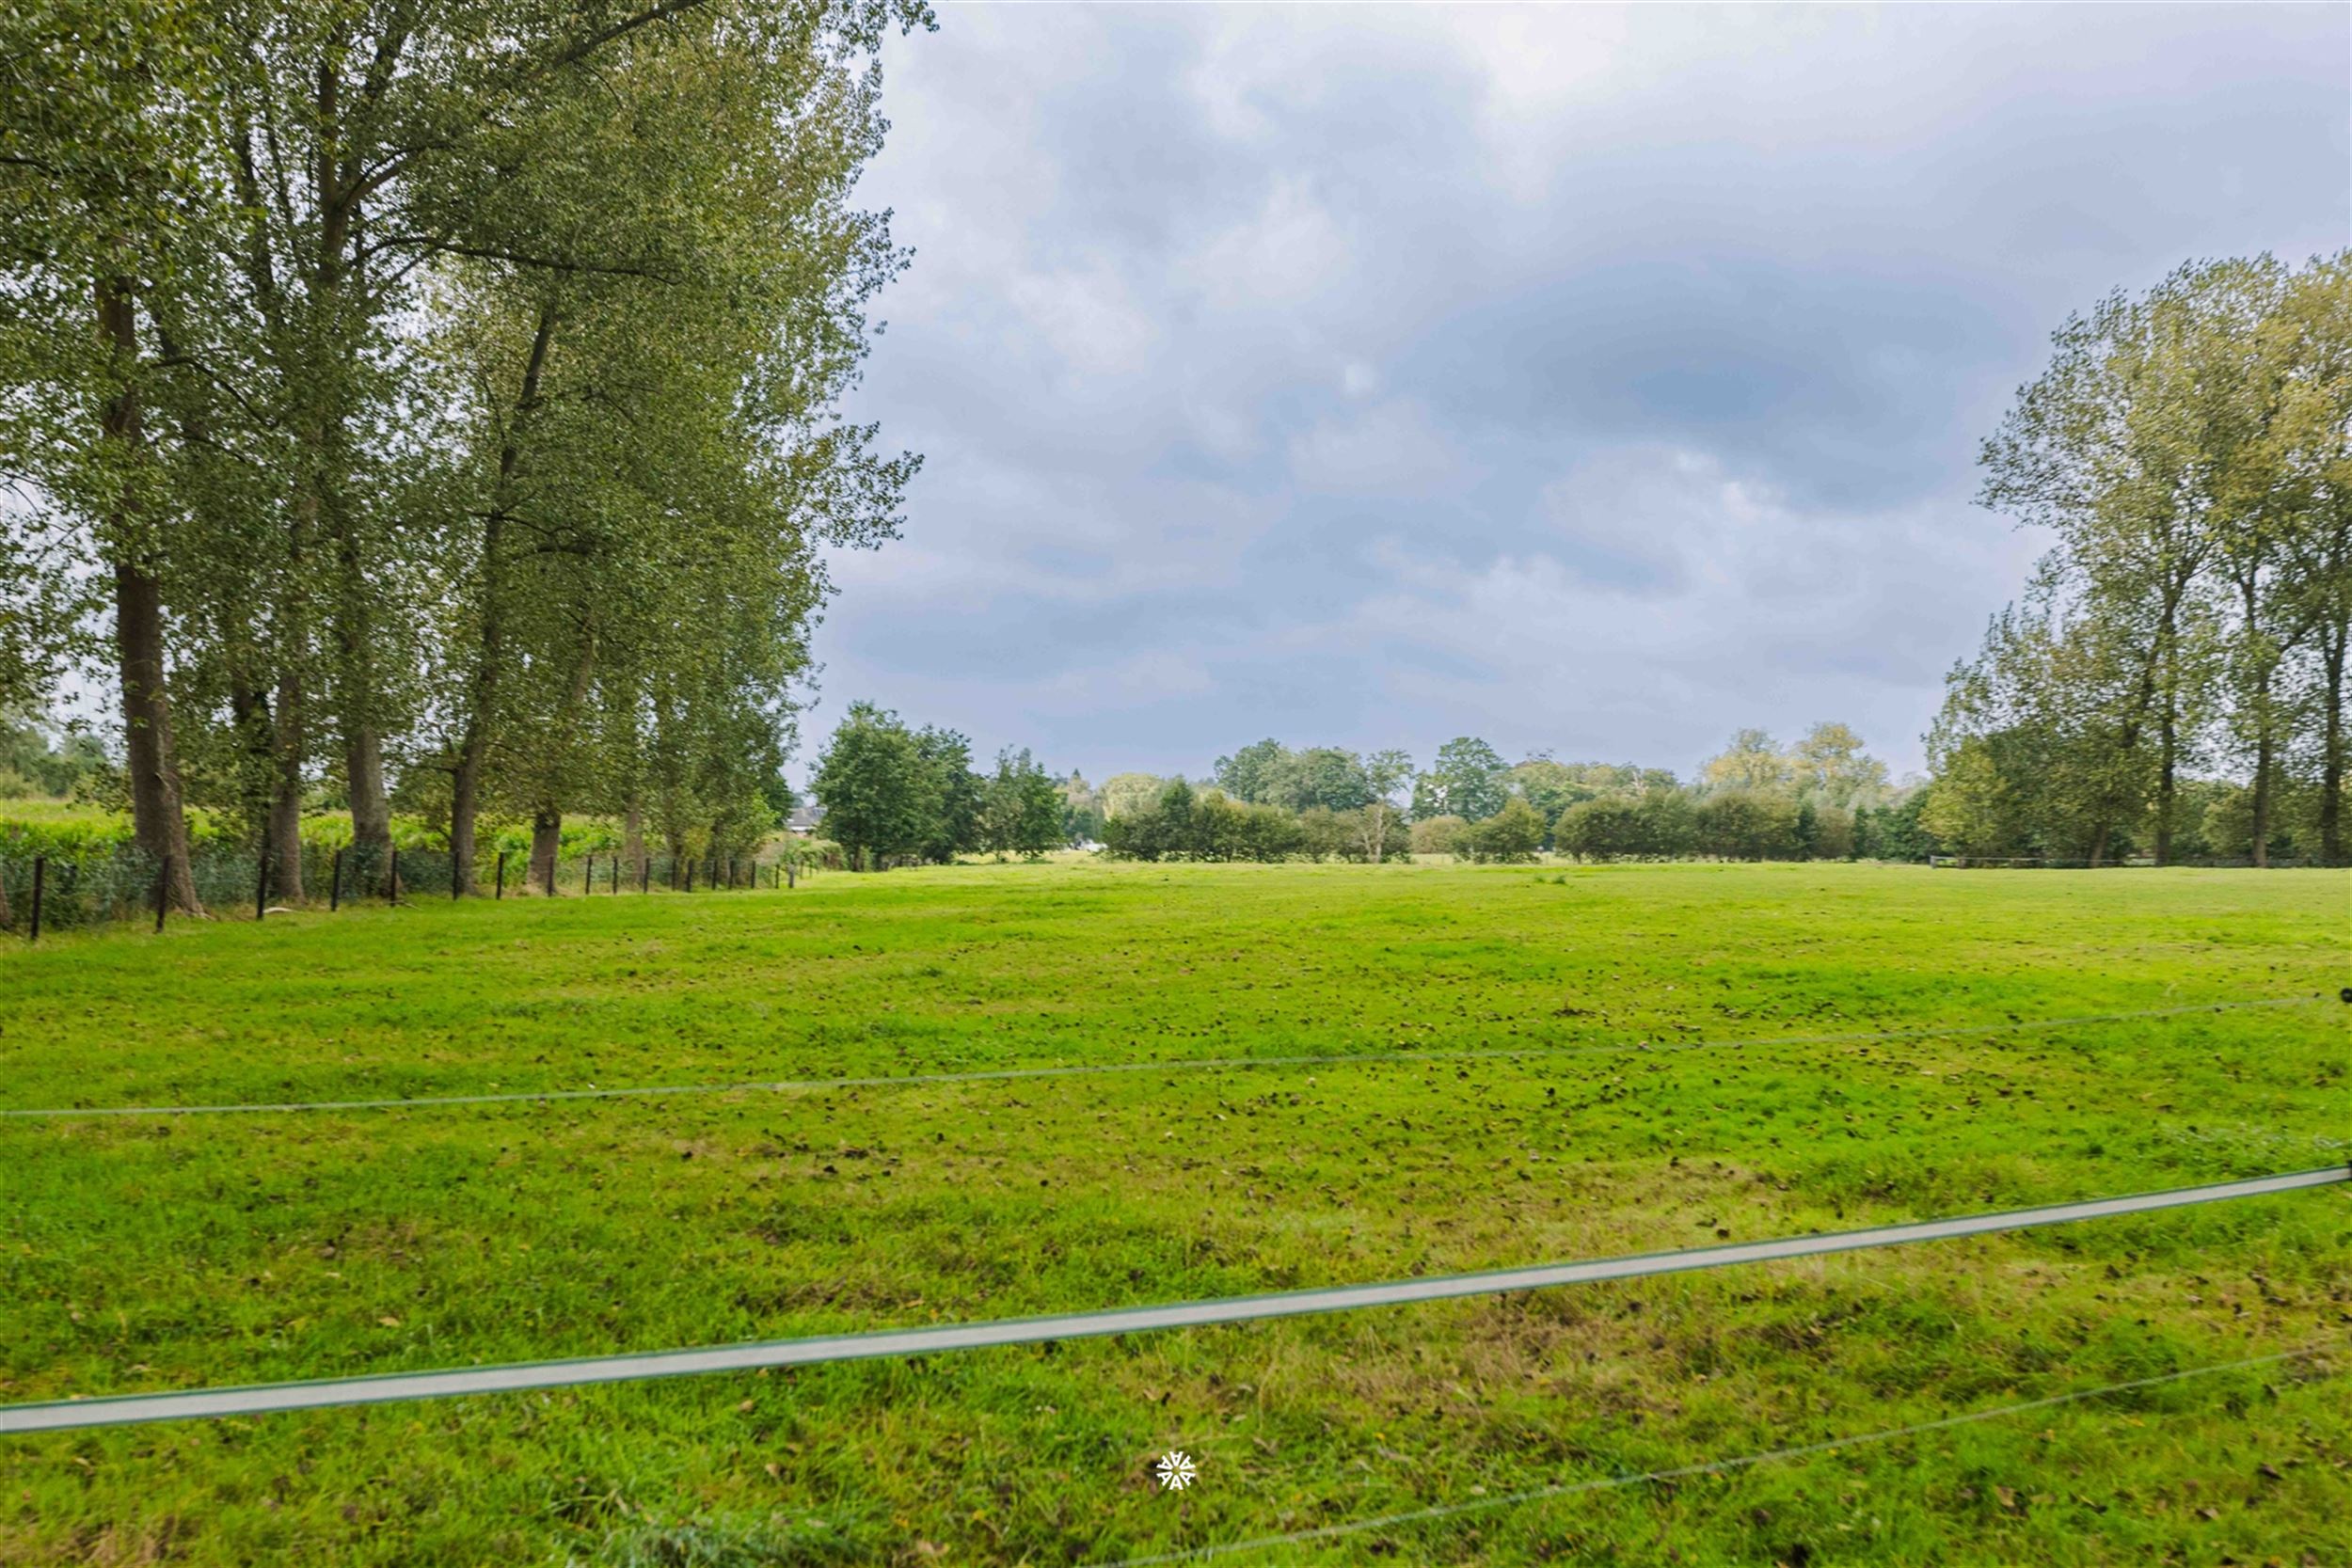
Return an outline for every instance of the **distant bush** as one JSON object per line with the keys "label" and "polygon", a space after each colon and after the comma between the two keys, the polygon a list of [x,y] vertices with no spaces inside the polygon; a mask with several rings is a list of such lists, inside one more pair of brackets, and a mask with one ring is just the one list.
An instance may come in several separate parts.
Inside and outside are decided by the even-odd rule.
{"label": "distant bush", "polygon": [[1458,853],[1462,836],[1470,826],[1463,817],[1452,815],[1438,815],[1413,821],[1409,831],[1411,852],[1415,854],[1454,854]]}
{"label": "distant bush", "polygon": [[1477,862],[1508,863],[1531,862],[1536,858],[1547,832],[1543,816],[1522,797],[1512,796],[1496,815],[1466,828],[1458,836],[1456,853]]}

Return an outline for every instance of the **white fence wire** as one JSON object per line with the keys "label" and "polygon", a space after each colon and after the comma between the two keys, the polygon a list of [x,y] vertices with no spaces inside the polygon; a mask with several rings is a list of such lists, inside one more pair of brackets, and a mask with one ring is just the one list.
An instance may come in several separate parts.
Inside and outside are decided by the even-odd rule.
{"label": "white fence wire", "polygon": [[2006,1231],[2310,1189],[2352,1180],[2352,1166],[2341,1165],[2201,1186],[1840,1232],[1483,1273],[980,1323],[564,1360],[0,1406],[0,1434],[262,1414],[924,1354],[1072,1338],[1204,1326],[1656,1275]]}
{"label": "white fence wire", "polygon": [[422,1097],[213,1104],[0,1108],[0,1119],[59,1119],[117,1117],[180,1117],[413,1110],[461,1106],[758,1093],[823,1092],[869,1088],[899,1088],[1156,1072],[1300,1069],[1337,1069],[1359,1065],[1544,1058],[1806,1045],[1829,1045],[2028,1033],[2092,1024],[2256,1009],[2307,1006],[2328,999],[2318,996],[2237,1000],[2029,1021],[2014,1020],[1869,1032],[1543,1046],[1367,1052],[1205,1058],[1173,1057],[1131,1061],[889,1075],[520,1091]]}

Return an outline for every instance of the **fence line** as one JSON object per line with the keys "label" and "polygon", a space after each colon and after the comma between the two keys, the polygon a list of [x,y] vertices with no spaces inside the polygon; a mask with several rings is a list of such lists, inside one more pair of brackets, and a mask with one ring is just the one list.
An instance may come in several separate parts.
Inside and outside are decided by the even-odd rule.
{"label": "fence line", "polygon": [[2333,1347],[2316,1343],[2287,1352],[2190,1369],[1884,1429],[1704,1463],[1556,1484],[1502,1496],[1438,1505],[1356,1521],[1104,1563],[1100,1568],[1149,1568],[1349,1535],[1562,1497],[1649,1483],[1689,1480],[1983,1422],[2109,1396],[2307,1358]]}
{"label": "fence line", "polygon": [[1231,1323],[1664,1275],[2006,1231],[2308,1189],[2352,1180],[2352,1166],[2339,1165],[2195,1187],[1840,1232],[1472,1274],[1028,1318],[583,1358],[0,1406],[0,1434],[243,1416],[881,1358]]}
{"label": "fence line", "polygon": [[[173,862],[170,856],[151,857],[132,844],[0,855],[0,894],[32,941],[44,929],[119,925],[155,909],[160,931]],[[505,850],[473,857],[474,895],[490,901],[515,895],[552,897],[562,889],[588,897],[680,890],[699,882],[702,891],[789,888],[818,866],[791,847],[763,860],[758,852],[675,857],[651,850],[623,878],[624,851],[607,847],[560,855],[532,882],[526,858]],[[456,858],[449,851],[394,847],[385,854],[306,843],[295,875],[305,899],[333,913],[354,901],[460,897]],[[213,844],[190,855],[187,871],[202,903],[216,915],[250,906],[260,920],[285,893],[280,863],[265,850]],[[508,860],[520,863],[510,876]]]}
{"label": "fence line", "polygon": [[1135,1062],[1063,1065],[895,1075],[507,1092],[393,1099],[151,1106],[0,1108],[0,1119],[270,1114],[419,1109],[469,1105],[782,1092],[822,1092],[854,1088],[903,1087],[1184,1070],[1222,1070],[1531,1058],[1645,1053],[1661,1053],[1742,1047],[1834,1044],[2031,1032],[2089,1024],[2259,1008],[2307,1006],[2328,999],[2317,997],[2248,999],[2090,1015],[1861,1033],[1603,1044],[1392,1051],[1216,1058],[1167,1058]]}

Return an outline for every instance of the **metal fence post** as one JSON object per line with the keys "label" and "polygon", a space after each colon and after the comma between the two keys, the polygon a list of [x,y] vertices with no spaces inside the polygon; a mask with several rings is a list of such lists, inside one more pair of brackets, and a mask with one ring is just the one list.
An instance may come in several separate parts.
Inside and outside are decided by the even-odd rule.
{"label": "metal fence post", "polygon": [[258,859],[255,908],[257,922],[265,918],[265,904],[270,861],[268,850],[265,847],[261,852]]}
{"label": "metal fence post", "polygon": [[586,856],[583,868],[583,896],[593,895],[594,868],[595,854],[591,852]]}
{"label": "metal fence post", "polygon": [[609,893],[617,896],[619,888],[621,866],[621,856],[617,854],[613,857],[611,870]]}
{"label": "metal fence post", "polygon": [[159,934],[164,930],[167,903],[167,894],[172,862],[169,853],[162,857],[155,891],[155,929]]}
{"label": "metal fence post", "polygon": [[560,858],[560,841],[551,850],[545,881],[545,895],[552,898],[557,896],[557,868]]}
{"label": "metal fence post", "polygon": [[40,930],[45,878],[46,855],[37,854],[34,859],[28,942],[37,942]]}
{"label": "metal fence post", "polygon": [[641,880],[641,895],[648,894],[650,885],[650,855],[641,854],[640,860]]}
{"label": "metal fence post", "polygon": [[497,854],[496,870],[496,890],[494,900],[502,899],[504,874],[508,852],[501,850]]}
{"label": "metal fence post", "polygon": [[451,898],[454,901],[460,897],[459,851],[453,844],[450,853]]}
{"label": "metal fence post", "polygon": [[330,870],[330,913],[339,910],[340,898],[341,869],[343,858],[343,850],[339,847],[334,851]]}

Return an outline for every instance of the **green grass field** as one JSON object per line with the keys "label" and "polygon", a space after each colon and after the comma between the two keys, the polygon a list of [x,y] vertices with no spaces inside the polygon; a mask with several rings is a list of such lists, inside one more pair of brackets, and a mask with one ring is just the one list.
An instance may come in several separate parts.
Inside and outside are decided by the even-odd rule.
{"label": "green grass field", "polygon": [[[2352,1133],[2345,877],[2341,873],[1954,873],[1876,866],[1170,867],[1061,863],[821,878],[799,892],[358,909],[146,934],[83,935],[0,954],[0,1107],[342,1099],[1165,1060],[1164,1073],[686,1098],[157,1120],[0,1120],[0,1402],[553,1357],[1249,1292],[1705,1244],[2138,1191],[2341,1163]],[[0,1561],[458,1564],[1076,1563],[1201,1547],[1749,1453],[2317,1343],[2312,1358],[1748,1469],[1477,1510],[1237,1554],[1234,1562],[1920,1563],[2342,1563],[2352,1558],[2352,1205],[2344,1187],[2044,1230],[1449,1304],[896,1362],[0,1440]],[[2299,1004],[2019,1032],[2014,1022],[2252,999]],[[1619,1051],[1351,1065],[1348,1053],[1594,1046]],[[1148,1468],[1169,1447],[1200,1460],[1198,1485],[1165,1495]],[[1306,1054],[1328,1063],[1187,1070],[1186,1059]],[[1932,1037],[1821,1039],[1936,1025]]]}

